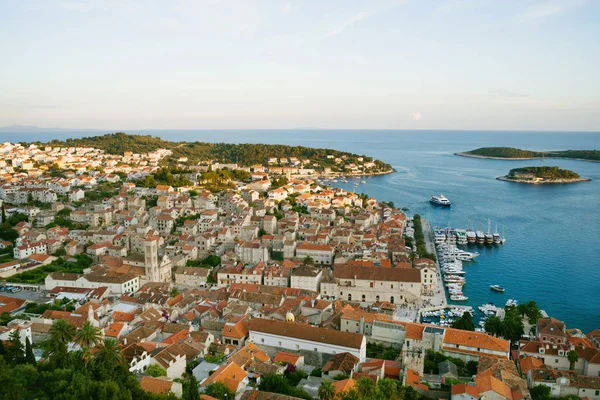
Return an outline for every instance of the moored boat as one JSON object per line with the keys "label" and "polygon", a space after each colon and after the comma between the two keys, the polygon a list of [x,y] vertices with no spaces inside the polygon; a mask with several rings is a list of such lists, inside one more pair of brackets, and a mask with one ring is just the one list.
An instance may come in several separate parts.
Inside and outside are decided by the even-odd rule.
{"label": "moored boat", "polygon": [[493,291],[499,292],[503,292],[506,290],[498,285],[491,285],[490,288]]}

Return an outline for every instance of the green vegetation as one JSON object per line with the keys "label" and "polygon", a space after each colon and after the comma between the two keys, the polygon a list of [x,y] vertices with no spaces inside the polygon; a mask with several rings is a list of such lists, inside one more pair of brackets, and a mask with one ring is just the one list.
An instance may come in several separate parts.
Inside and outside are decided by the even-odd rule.
{"label": "green vegetation", "polygon": [[464,330],[474,331],[475,329],[471,313],[466,312],[452,324],[452,328]]}
{"label": "green vegetation", "polygon": [[274,374],[264,375],[261,379],[258,389],[262,391],[282,394],[290,396],[302,398],[303,399],[312,400],[312,397],[303,389],[295,387],[285,376]]}
{"label": "green vegetation", "polygon": [[564,158],[600,161],[600,150],[569,150],[559,151],[539,152],[507,147],[484,147],[463,153],[466,155],[472,155],[486,157],[513,159],[520,159],[543,158]]}
{"label": "green vegetation", "polygon": [[191,267],[212,268],[220,265],[221,263],[221,258],[218,256],[214,255],[210,255],[205,258],[201,260],[189,260],[186,262],[186,266]]}
{"label": "green vegetation", "polygon": [[22,221],[28,222],[28,216],[24,214],[16,213],[10,216],[11,217],[6,217],[3,206],[3,216],[2,221],[3,221],[0,225],[0,240],[14,242],[15,239],[19,237],[19,235],[17,231],[12,228]]}
{"label": "green vegetation", "polygon": [[78,254],[73,257],[78,261],[74,262],[70,262],[66,261],[62,258],[58,258],[49,264],[32,270],[19,273],[7,278],[7,282],[18,283],[36,284],[43,283],[45,278],[49,273],[56,272],[77,273],[81,274],[87,268],[92,264],[92,258],[85,254]]}
{"label": "green vegetation", "polygon": [[204,392],[206,395],[211,396],[220,400],[228,400],[235,399],[235,393],[230,390],[226,385],[220,382],[215,382],[206,386]]}
{"label": "green vegetation", "polygon": [[535,324],[537,319],[541,317],[541,312],[535,301],[531,300],[516,307],[513,306],[505,308],[505,315],[504,320],[502,320],[496,316],[490,316],[486,321],[484,327],[485,331],[492,335],[502,337],[513,342],[520,340],[524,333],[524,328],[523,319],[526,318],[531,326]]}
{"label": "green vegetation", "polygon": [[438,374],[439,372],[438,364],[443,361],[447,360],[451,362],[457,366],[457,371],[459,376],[471,376],[477,373],[478,362],[474,361],[470,361],[466,363],[461,359],[457,358],[449,357],[439,352],[436,352],[430,349],[429,348],[426,352],[424,364],[424,373]]}
{"label": "green vegetation", "polygon": [[402,386],[400,381],[388,378],[380,379],[376,384],[369,378],[363,377],[358,379],[354,388],[339,394],[336,396],[330,381],[324,381],[319,389],[319,396],[321,400],[331,400],[335,399],[344,400],[412,400],[417,400],[422,397],[415,389],[410,386]]}
{"label": "green vegetation", "polygon": [[[173,395],[156,395],[145,392],[140,386],[134,375],[130,372],[121,352],[120,346],[114,340],[101,340],[99,329],[88,325],[79,330],[62,320],[56,320],[50,330],[50,337],[45,347],[44,359],[39,364],[35,361],[31,344],[27,341],[24,347],[20,341],[18,331],[10,337],[8,346],[0,345],[0,398],[17,400],[34,399],[46,400],[55,399],[73,400],[84,399],[116,399],[120,400],[139,399],[147,400],[156,399],[175,399]],[[73,341],[79,343],[83,348],[79,351],[67,352],[68,344]],[[98,346],[97,351],[92,354],[91,346]]]}
{"label": "green vegetation", "polygon": [[166,371],[162,368],[156,364],[152,364],[147,367],[146,372],[149,376],[155,377],[166,376]]}
{"label": "green vegetation", "polygon": [[[300,159],[308,159],[319,164],[319,168],[328,167],[335,167],[334,157],[345,158],[346,162],[358,164],[360,155],[329,149],[318,149],[301,146],[273,145],[259,144],[237,144],[194,142],[172,142],[148,135],[130,135],[121,132],[112,134],[74,139],[67,139],[63,141],[53,140],[47,145],[65,147],[78,146],[99,148],[110,154],[122,154],[126,151],[131,151],[135,153],[143,153],[153,151],[159,148],[172,149],[173,155],[169,158],[174,162],[180,157],[188,157],[189,163],[195,163],[211,160],[224,163],[236,163],[241,166],[251,166],[257,164],[266,165],[270,157],[282,158],[293,157]],[[375,165],[374,171],[386,171],[392,169],[390,165],[363,155],[363,161],[368,162],[373,161]],[[331,154],[334,158],[326,158]]]}
{"label": "green vegetation", "polygon": [[368,358],[374,358],[388,360],[394,360],[399,356],[399,351],[390,346],[385,346],[381,344],[377,343],[372,343],[368,342],[367,345],[366,354]]}
{"label": "green vegetation", "polygon": [[549,181],[556,180],[565,180],[580,179],[580,175],[570,170],[561,169],[557,166],[549,167],[551,166],[542,166],[540,167],[527,167],[511,169],[509,173],[506,177],[507,179],[524,180],[530,180],[529,176]]}
{"label": "green vegetation", "polygon": [[192,182],[183,175],[191,172],[192,171],[178,169],[173,167],[161,167],[153,174],[149,175],[142,179],[135,181],[137,186],[152,188],[156,187],[158,185],[166,185],[174,187],[191,186]]}
{"label": "green vegetation", "polygon": [[416,242],[417,252],[418,257],[423,258],[430,259],[435,261],[436,257],[434,253],[429,253],[426,248],[423,230],[422,225],[421,218],[419,214],[415,214],[413,218],[414,226],[414,234]]}

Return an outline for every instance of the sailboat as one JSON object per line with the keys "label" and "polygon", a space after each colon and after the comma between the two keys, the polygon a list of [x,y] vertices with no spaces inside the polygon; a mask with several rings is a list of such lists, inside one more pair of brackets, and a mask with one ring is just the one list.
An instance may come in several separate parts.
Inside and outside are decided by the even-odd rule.
{"label": "sailboat", "polygon": [[498,232],[498,224],[496,224],[496,228],[494,233],[493,234],[493,243],[496,244],[502,244],[502,238]]}
{"label": "sailboat", "polygon": [[490,233],[491,231],[491,222],[489,218],[488,219],[488,228],[486,233],[485,234],[485,242],[486,244],[490,244],[494,243],[494,238],[492,234]]}

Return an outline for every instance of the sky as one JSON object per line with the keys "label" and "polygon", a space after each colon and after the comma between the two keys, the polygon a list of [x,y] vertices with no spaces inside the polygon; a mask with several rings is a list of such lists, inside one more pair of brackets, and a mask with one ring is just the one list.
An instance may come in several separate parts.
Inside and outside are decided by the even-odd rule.
{"label": "sky", "polygon": [[600,130],[600,0],[138,0],[0,0],[0,126],[23,125],[66,128],[131,129],[259,129],[263,128],[555,130]]}

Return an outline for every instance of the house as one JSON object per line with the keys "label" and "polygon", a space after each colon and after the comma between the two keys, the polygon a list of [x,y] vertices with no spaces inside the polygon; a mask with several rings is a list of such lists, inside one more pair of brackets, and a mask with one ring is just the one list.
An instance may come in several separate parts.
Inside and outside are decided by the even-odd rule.
{"label": "house", "polygon": [[202,287],[206,285],[209,275],[210,277],[211,269],[209,268],[187,267],[180,266],[175,271],[175,282],[177,285],[181,285],[193,287]]}
{"label": "house", "polygon": [[295,367],[300,367],[304,366],[304,356],[300,354],[294,354],[286,352],[278,352],[273,360],[274,363],[280,363],[286,365],[292,365]]}
{"label": "house", "polygon": [[301,242],[296,248],[296,256],[300,258],[311,257],[316,264],[333,265],[334,248],[330,246],[323,244],[315,244],[307,242]]}
{"label": "house", "polygon": [[165,370],[168,378],[173,379],[181,377],[185,371],[186,363],[186,357],[185,353],[178,344],[174,343],[165,348],[152,356],[150,364],[156,364]]}
{"label": "house", "polygon": [[349,301],[373,303],[383,301],[388,301],[392,304],[411,303],[418,301],[421,295],[421,270],[414,268],[385,268],[352,264],[335,264],[333,274],[333,279],[321,283],[320,291],[323,296],[335,296]]}
{"label": "house", "polygon": [[177,397],[182,397],[182,383],[173,381],[163,378],[156,378],[148,376],[144,376],[140,381],[140,387],[147,392],[162,395],[172,393]]}
{"label": "house", "polygon": [[200,386],[203,387],[215,382],[219,382],[225,384],[233,393],[240,393],[244,391],[249,382],[248,377],[248,373],[235,362],[228,362],[228,363],[219,367],[203,381],[201,382]]}
{"label": "house", "polygon": [[360,362],[359,358],[348,352],[344,352],[335,355],[324,365],[322,370],[323,374],[328,375],[331,379],[337,375],[351,375],[357,368]]}
{"label": "house", "polygon": [[222,333],[223,342],[226,344],[231,344],[235,346],[243,346],[248,336],[248,330],[242,321],[235,322],[237,323],[229,322],[225,323]]}
{"label": "house", "polygon": [[366,358],[366,340],[364,335],[315,327],[305,324],[255,318],[251,321],[249,329],[250,333],[249,339],[261,347],[266,346],[276,349],[289,350],[294,350],[301,353],[309,353],[321,359],[321,365],[323,355],[330,357],[336,354],[347,352],[352,354],[362,361]]}
{"label": "house", "polygon": [[291,287],[296,288],[318,292],[320,283],[323,275],[322,269],[313,267],[307,265],[303,265],[292,270],[291,279]]}

